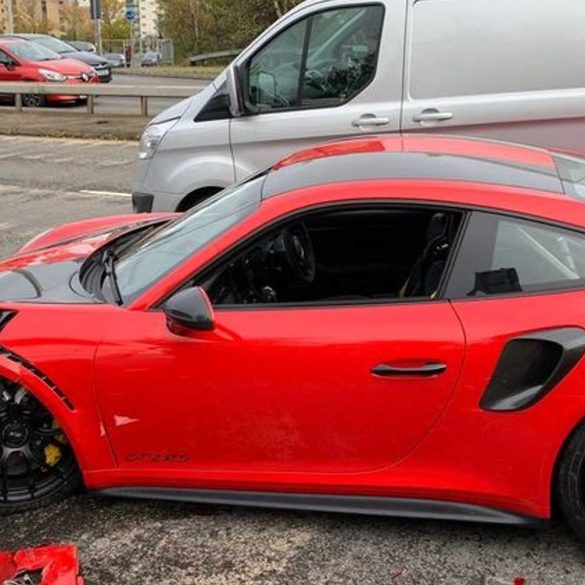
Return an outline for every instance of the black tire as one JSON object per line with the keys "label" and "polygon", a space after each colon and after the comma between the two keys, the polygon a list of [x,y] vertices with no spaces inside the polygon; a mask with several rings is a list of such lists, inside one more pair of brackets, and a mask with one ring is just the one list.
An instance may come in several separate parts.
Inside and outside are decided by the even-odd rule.
{"label": "black tire", "polygon": [[585,543],[585,422],[573,432],[563,451],[557,471],[555,492],[558,508],[567,524],[580,541]]}
{"label": "black tire", "polygon": [[42,404],[21,386],[0,378],[0,516],[28,511],[47,506],[62,500],[79,490],[82,485],[82,479],[72,448],[56,420]]}
{"label": "black tire", "polygon": [[221,187],[210,187],[201,189],[188,195],[181,201],[176,210],[176,211],[180,213],[185,212],[202,202],[223,190]]}
{"label": "black tire", "polygon": [[35,94],[22,94],[22,102],[24,107],[32,108],[36,108],[43,107],[46,103],[45,97],[41,95]]}

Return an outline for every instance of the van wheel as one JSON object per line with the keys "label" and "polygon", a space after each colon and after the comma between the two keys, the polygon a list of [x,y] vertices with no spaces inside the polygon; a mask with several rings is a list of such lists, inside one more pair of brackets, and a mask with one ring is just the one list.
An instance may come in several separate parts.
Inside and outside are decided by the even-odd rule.
{"label": "van wheel", "polygon": [[21,385],[0,378],[0,516],[32,510],[52,504],[65,498],[80,488],[82,483],[81,475],[72,448],[57,421],[41,403]]}
{"label": "van wheel", "polygon": [[182,200],[176,210],[178,212],[184,212],[190,209],[224,189],[220,187],[210,187],[208,188],[201,189],[190,194]]}
{"label": "van wheel", "polygon": [[581,542],[585,542],[585,422],[572,435],[565,447],[558,468],[556,480],[556,488],[557,504],[566,523]]}
{"label": "van wheel", "polygon": [[36,94],[22,94],[22,102],[24,107],[33,108],[43,107],[45,104],[45,100],[44,96]]}

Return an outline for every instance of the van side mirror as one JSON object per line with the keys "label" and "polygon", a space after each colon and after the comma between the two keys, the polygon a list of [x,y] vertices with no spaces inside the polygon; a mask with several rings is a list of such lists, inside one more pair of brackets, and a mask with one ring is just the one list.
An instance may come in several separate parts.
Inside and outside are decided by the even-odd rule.
{"label": "van side mirror", "polygon": [[227,92],[229,96],[230,104],[230,110],[233,117],[237,118],[242,116],[244,111],[242,99],[242,94],[239,71],[234,62],[228,68],[226,82]]}
{"label": "van side mirror", "polygon": [[163,310],[167,318],[167,325],[170,331],[176,334],[181,334],[181,328],[185,328],[196,331],[211,331],[214,327],[214,319],[213,308],[209,299],[205,291],[200,287],[194,287],[178,292],[163,305]]}

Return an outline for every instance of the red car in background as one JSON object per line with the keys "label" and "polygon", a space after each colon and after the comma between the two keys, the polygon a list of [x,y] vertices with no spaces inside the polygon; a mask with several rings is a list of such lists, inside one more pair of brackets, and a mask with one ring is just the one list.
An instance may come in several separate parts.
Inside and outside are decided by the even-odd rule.
{"label": "red car in background", "polygon": [[[34,82],[61,83],[74,85],[89,83],[99,83],[99,79],[95,71],[89,66],[74,59],[64,58],[50,50],[29,41],[12,40],[0,40],[0,81],[9,82]],[[86,98],[80,96],[64,95],[55,95],[45,96],[33,94],[24,94],[23,99],[23,105],[30,107],[38,107],[49,103],[53,104],[72,101],[83,102]]]}

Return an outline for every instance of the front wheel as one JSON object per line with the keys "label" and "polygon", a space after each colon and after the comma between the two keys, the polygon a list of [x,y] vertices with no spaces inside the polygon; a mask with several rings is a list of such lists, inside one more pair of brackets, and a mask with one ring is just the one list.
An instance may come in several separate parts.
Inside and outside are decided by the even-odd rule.
{"label": "front wheel", "polygon": [[24,107],[33,108],[37,108],[41,107],[45,105],[45,100],[44,96],[36,94],[23,94],[22,97],[22,102]]}
{"label": "front wheel", "polygon": [[49,505],[67,497],[81,486],[81,476],[71,447],[64,433],[57,422],[41,403],[24,388],[18,384],[0,378],[0,515],[22,512]]}

